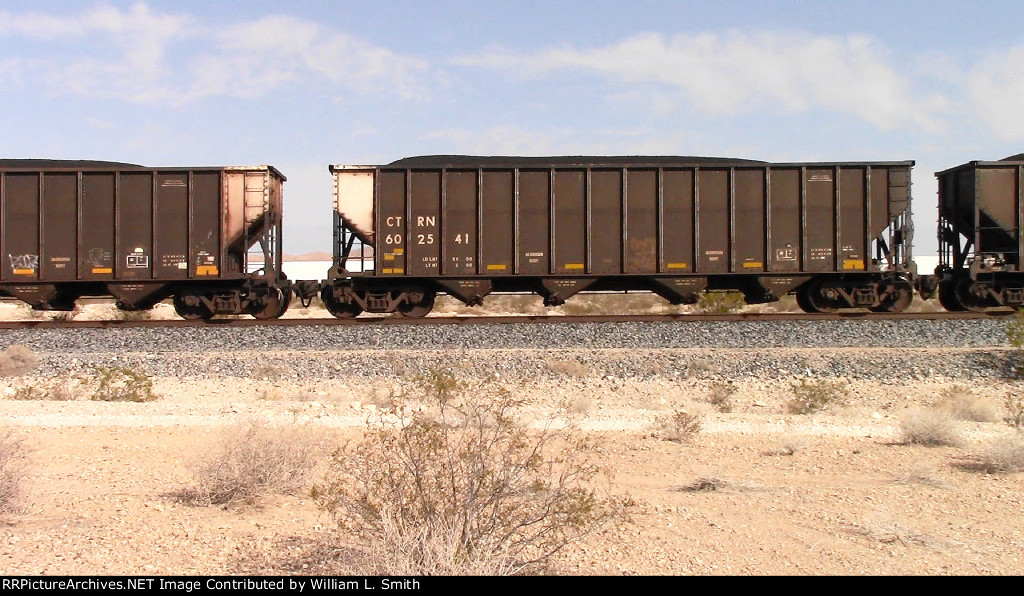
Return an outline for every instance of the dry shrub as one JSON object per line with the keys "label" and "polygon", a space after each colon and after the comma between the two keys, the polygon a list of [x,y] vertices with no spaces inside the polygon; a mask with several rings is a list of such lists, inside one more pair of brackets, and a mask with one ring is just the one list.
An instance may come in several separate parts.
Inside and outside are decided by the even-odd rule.
{"label": "dry shrub", "polygon": [[595,447],[570,426],[558,431],[553,425],[531,432],[515,421],[521,402],[510,393],[485,381],[467,383],[444,371],[431,371],[419,378],[420,399],[431,408],[410,413],[402,408],[373,421],[363,440],[335,453],[326,481],[314,491],[321,508],[335,518],[341,531],[362,541],[367,553],[356,572],[370,574],[422,575],[517,574],[545,568],[557,552],[622,514],[626,503],[596,491],[594,484],[603,474],[586,456]]}
{"label": "dry shrub", "polygon": [[947,409],[956,419],[980,422],[993,422],[999,419],[995,406],[988,400],[972,394],[970,388],[957,384],[942,390],[941,399],[942,408]]}
{"label": "dry shrub", "polygon": [[673,489],[678,492],[716,492],[729,486],[729,482],[716,474],[707,475],[699,477],[689,484]]}
{"label": "dry shrub", "polygon": [[678,410],[672,414],[659,422],[657,434],[662,439],[675,442],[690,442],[702,429],[702,420],[700,416],[688,412],[684,410]]}
{"label": "dry shrub", "polygon": [[950,413],[942,409],[930,408],[916,408],[907,412],[901,420],[901,428],[903,443],[933,446],[957,446],[962,442],[954,419]]}
{"label": "dry shrub", "polygon": [[1010,426],[1019,430],[1024,430],[1024,396],[1019,394],[1011,393],[1005,399],[1004,403],[1008,415],[1005,419]]}
{"label": "dry shrub", "polygon": [[197,504],[217,504],[252,503],[270,494],[291,494],[306,488],[310,476],[323,455],[318,434],[301,427],[274,427],[260,421],[249,421],[231,426],[224,430],[217,446],[211,455],[198,463],[194,472],[198,486],[185,494],[187,500]]}
{"label": "dry shrub", "polygon": [[16,513],[22,511],[21,502],[22,492],[21,485],[23,472],[20,466],[23,455],[22,441],[14,438],[9,430],[0,430],[0,513]]}
{"label": "dry shrub", "polygon": [[25,346],[16,344],[8,347],[0,353],[0,377],[20,376],[26,374],[34,370],[38,365],[39,360],[32,350]]}
{"label": "dry shrub", "polygon": [[728,383],[716,382],[711,385],[708,392],[707,401],[720,412],[725,413],[732,412],[734,406],[733,397],[737,390],[736,386]]}
{"label": "dry shrub", "polygon": [[1015,433],[1010,435],[1003,435],[990,442],[978,458],[981,468],[989,472],[1019,472],[1024,471],[1024,433]]}
{"label": "dry shrub", "polygon": [[825,380],[814,380],[800,379],[798,384],[792,384],[791,389],[795,397],[786,404],[787,413],[800,415],[811,414],[825,409],[831,405],[842,401],[844,387],[842,383]]}
{"label": "dry shrub", "polygon": [[146,402],[156,400],[157,396],[153,390],[153,382],[145,372],[139,371],[126,367],[96,367],[95,376],[96,387],[90,399],[96,401],[119,402]]}
{"label": "dry shrub", "polygon": [[17,388],[10,399],[22,401],[75,401],[78,397],[77,384],[59,379],[41,379],[33,383]]}

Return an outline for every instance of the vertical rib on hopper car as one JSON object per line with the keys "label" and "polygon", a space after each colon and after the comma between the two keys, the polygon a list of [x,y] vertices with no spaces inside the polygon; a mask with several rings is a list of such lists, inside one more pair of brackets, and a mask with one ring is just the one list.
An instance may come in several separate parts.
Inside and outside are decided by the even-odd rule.
{"label": "vertical rib on hopper car", "polygon": [[0,250],[3,260],[0,270],[0,292],[43,310],[71,310],[81,296],[113,296],[123,310],[147,309],[171,296],[178,314],[187,318],[208,318],[216,314],[251,314],[259,318],[281,316],[292,295],[289,284],[280,271],[281,255],[282,174],[270,166],[244,167],[154,168],[106,162],[67,162],[36,160],[0,160]]}
{"label": "vertical rib on hopper car", "polygon": [[[430,310],[436,292],[445,292],[472,306],[494,291],[528,291],[540,294],[548,305],[558,305],[579,291],[650,290],[676,304],[695,302],[705,290],[739,290],[750,303],[771,301],[795,291],[801,306],[812,313],[859,306],[884,311],[902,311],[911,301],[914,267],[911,259],[910,176],[913,162],[802,163],[771,164],[747,160],[683,157],[568,157],[544,158],[433,156],[401,160],[385,166],[330,166],[335,178],[335,263],[321,297],[335,316],[354,316],[363,310],[421,316]],[[352,266],[357,240],[372,252],[373,269]]]}
{"label": "vertical rib on hopper car", "polygon": [[994,308],[1024,306],[1024,270],[1021,259],[1024,249],[1024,236],[1021,231],[1024,220],[1024,155],[1017,155],[1001,161],[988,162],[974,161],[937,173],[939,185],[939,264],[935,273],[939,280],[939,300],[950,311],[984,311]]}

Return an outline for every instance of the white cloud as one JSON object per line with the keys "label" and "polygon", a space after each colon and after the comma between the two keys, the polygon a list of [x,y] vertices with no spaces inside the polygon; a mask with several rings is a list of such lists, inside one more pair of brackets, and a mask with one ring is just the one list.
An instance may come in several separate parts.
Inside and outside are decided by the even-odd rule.
{"label": "white cloud", "polygon": [[460,129],[451,129],[432,131],[421,138],[439,147],[437,153],[466,153],[473,154],[537,156],[572,153],[581,154],[573,147],[579,147],[579,135],[570,130],[546,130],[542,132],[529,131],[514,125],[501,125],[478,130]]}
{"label": "white cloud", "polygon": [[286,85],[301,84],[323,85],[329,93],[341,90],[358,93],[383,91],[409,98],[421,93],[426,62],[385,49],[313,22],[289,17],[267,17],[224,28],[200,23],[186,15],[160,13],[139,2],[126,10],[104,5],[75,15],[0,12],[0,42],[6,38],[28,42],[17,46],[0,66],[0,75],[14,81],[19,72],[26,83],[40,83],[50,92],[89,97],[114,98],[139,103],[161,103],[183,104],[202,98],[222,96],[251,98],[263,96]]}
{"label": "white cloud", "polygon": [[905,77],[888,64],[884,48],[870,38],[859,35],[819,37],[797,32],[773,33],[746,33],[734,30],[723,33],[680,34],[668,39],[658,34],[642,34],[605,47],[552,49],[532,54],[515,54],[498,49],[457,59],[456,64],[516,70],[530,76],[544,76],[557,71],[577,71],[599,75],[622,87],[651,83],[709,114],[732,115],[779,109],[794,112],[825,110],[852,114],[883,130],[905,127],[921,127],[934,132],[941,128],[937,115],[948,108],[948,103],[942,96],[916,97]]}
{"label": "white cloud", "polygon": [[745,157],[757,155],[757,148],[732,145],[731,141],[699,133],[682,134],[677,131],[663,131],[653,132],[644,128],[628,129],[598,129],[576,130],[571,128],[532,130],[515,125],[501,125],[478,130],[472,129],[449,129],[432,131],[422,137],[432,148],[427,152],[440,153],[462,153],[488,155],[546,156],[555,155],[677,155],[682,154]]}
{"label": "white cloud", "polygon": [[1012,48],[1005,52],[982,57],[971,70],[967,77],[968,92],[974,104],[972,112],[986,123],[998,137],[1004,140],[1024,140],[1024,45]]}
{"label": "white cloud", "polygon": [[187,93],[190,98],[218,95],[257,97],[283,85],[316,79],[329,81],[337,85],[359,91],[386,89],[406,98],[422,93],[421,76],[429,67],[424,61],[392,52],[339,31],[328,30],[314,23],[291,17],[273,16],[232,27],[217,37],[214,50],[203,54],[194,63],[195,81]]}

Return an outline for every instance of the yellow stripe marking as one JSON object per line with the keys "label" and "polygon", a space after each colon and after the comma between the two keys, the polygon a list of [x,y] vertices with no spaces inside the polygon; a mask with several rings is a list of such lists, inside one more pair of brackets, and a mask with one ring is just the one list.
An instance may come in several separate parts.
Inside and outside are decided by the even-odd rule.
{"label": "yellow stripe marking", "polygon": [[405,271],[404,270],[403,268],[383,268],[381,273],[388,274],[401,274]]}
{"label": "yellow stripe marking", "polygon": [[217,275],[219,271],[218,267],[214,265],[206,265],[202,266],[197,266],[196,275]]}
{"label": "yellow stripe marking", "polygon": [[400,255],[404,254],[404,249],[400,248],[396,248],[393,254]]}
{"label": "yellow stripe marking", "polygon": [[109,274],[113,273],[112,268],[95,267],[90,271],[94,274]]}
{"label": "yellow stripe marking", "polygon": [[568,270],[581,270],[585,268],[584,264],[578,263],[569,263],[564,265],[564,268]]}
{"label": "yellow stripe marking", "polygon": [[684,262],[678,262],[674,263],[666,263],[666,268],[671,269],[684,269],[688,268],[688,264]]}
{"label": "yellow stripe marking", "polygon": [[745,268],[761,268],[763,267],[763,263],[761,262],[744,262],[742,266]]}
{"label": "yellow stripe marking", "polygon": [[865,269],[864,261],[859,259],[848,259],[844,260],[843,267],[844,270],[859,269]]}
{"label": "yellow stripe marking", "polygon": [[485,268],[488,270],[499,270],[503,271],[507,269],[507,266],[503,264],[490,264]]}
{"label": "yellow stripe marking", "polygon": [[14,269],[12,274],[19,275],[33,275],[35,274],[35,270],[33,269]]}

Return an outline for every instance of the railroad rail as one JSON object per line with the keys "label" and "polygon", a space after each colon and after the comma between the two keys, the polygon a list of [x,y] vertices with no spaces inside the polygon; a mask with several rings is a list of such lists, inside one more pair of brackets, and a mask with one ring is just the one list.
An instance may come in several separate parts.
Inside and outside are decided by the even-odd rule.
{"label": "railroad rail", "polygon": [[678,323],[720,321],[725,322],[872,320],[933,320],[982,319],[1012,315],[1016,312],[1008,310],[983,313],[971,312],[944,312],[884,313],[862,312],[830,313],[753,313],[634,315],[582,315],[578,316],[546,315],[481,316],[469,315],[414,318],[399,316],[364,316],[350,319],[328,318],[283,318],[279,319],[227,318],[216,318],[209,320],[162,319],[158,320],[86,320],[80,321],[36,320],[0,321],[0,329],[47,329],[163,327],[290,326],[331,326],[420,325],[556,324],[658,322],[673,322]]}

